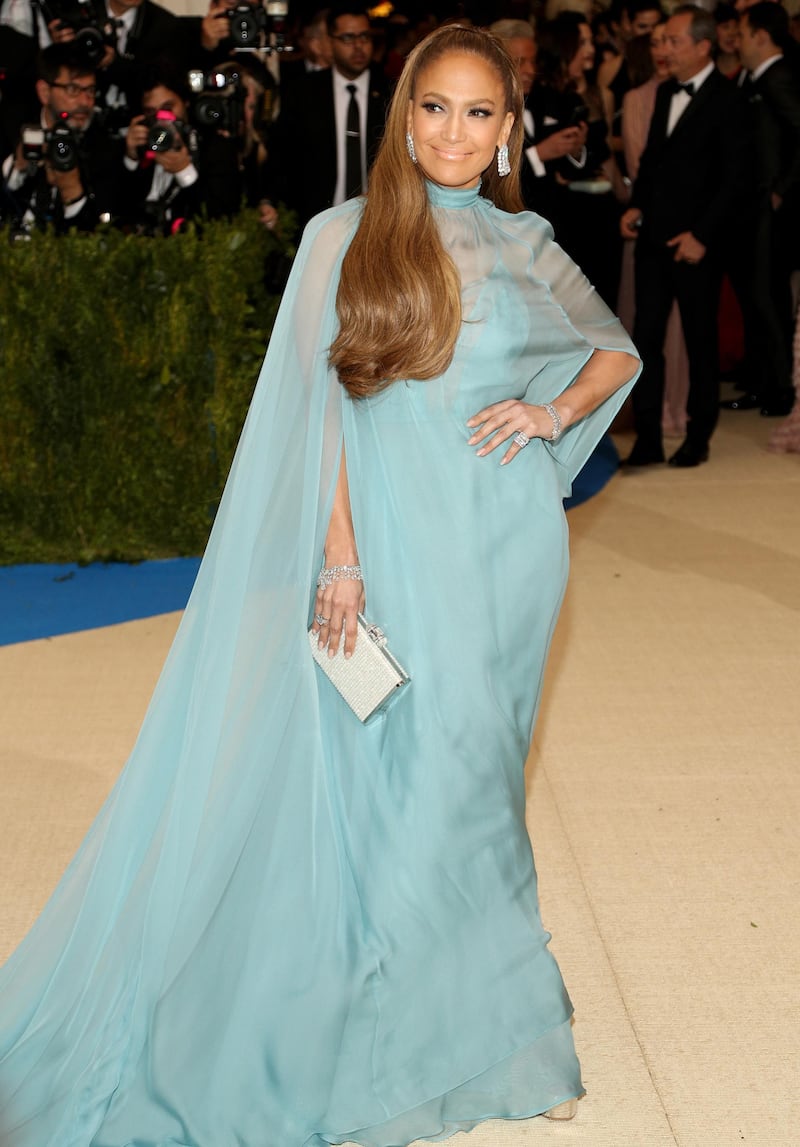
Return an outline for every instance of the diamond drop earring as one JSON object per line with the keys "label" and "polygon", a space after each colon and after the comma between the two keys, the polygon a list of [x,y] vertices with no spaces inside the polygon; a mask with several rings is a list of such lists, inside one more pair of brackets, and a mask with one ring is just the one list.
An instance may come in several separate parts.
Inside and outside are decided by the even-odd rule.
{"label": "diamond drop earring", "polygon": [[505,144],[498,148],[497,159],[497,167],[499,176],[504,177],[510,174],[511,170],[509,159],[508,147]]}
{"label": "diamond drop earring", "polygon": [[413,138],[410,132],[406,132],[406,144],[409,156],[413,163],[416,164],[417,162]]}

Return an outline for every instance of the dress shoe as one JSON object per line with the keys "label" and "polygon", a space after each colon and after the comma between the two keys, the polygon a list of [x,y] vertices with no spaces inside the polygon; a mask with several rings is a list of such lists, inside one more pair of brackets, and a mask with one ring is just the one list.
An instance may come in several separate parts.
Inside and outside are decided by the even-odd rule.
{"label": "dress shoe", "polygon": [[549,1119],[564,1121],[573,1119],[577,1112],[577,1099],[572,1098],[563,1102],[544,1112],[544,1116]]}
{"label": "dress shoe", "polygon": [[627,458],[622,461],[623,466],[633,468],[662,463],[665,459],[662,447],[650,445],[637,439]]}
{"label": "dress shoe", "polygon": [[781,399],[769,400],[761,407],[760,412],[761,416],[766,417],[784,417],[791,413],[794,406],[794,393],[788,399]]}
{"label": "dress shoe", "polygon": [[673,467],[684,468],[694,467],[708,460],[709,452],[707,445],[699,445],[690,443],[687,439],[679,448],[668,460],[668,464]]}
{"label": "dress shoe", "polygon": [[721,409],[737,411],[746,410],[751,410],[760,407],[761,401],[758,396],[750,392],[746,392],[731,400],[726,400],[719,403]]}

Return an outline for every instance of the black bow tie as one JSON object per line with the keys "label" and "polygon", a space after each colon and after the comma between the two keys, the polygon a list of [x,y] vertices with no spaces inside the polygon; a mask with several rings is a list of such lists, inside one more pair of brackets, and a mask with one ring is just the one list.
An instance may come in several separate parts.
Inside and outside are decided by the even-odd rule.
{"label": "black bow tie", "polygon": [[695,92],[694,86],[692,82],[681,83],[679,82],[676,90],[685,92],[691,99],[694,96]]}

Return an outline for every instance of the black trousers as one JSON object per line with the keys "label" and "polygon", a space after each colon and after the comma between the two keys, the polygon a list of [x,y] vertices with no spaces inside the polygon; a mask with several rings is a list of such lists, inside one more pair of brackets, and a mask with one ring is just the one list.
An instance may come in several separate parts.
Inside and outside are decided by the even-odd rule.
{"label": "black trousers", "polygon": [[633,392],[634,417],[638,438],[648,447],[660,450],[662,443],[661,425],[664,389],[664,341],[668,318],[673,302],[677,299],[689,360],[689,380],[687,441],[701,449],[708,443],[717,422],[719,398],[718,312],[722,273],[718,265],[706,255],[698,264],[675,262],[672,250],[643,236],[637,240],[635,259],[635,318],[633,338],[643,362],[642,374]]}
{"label": "black trousers", "polygon": [[755,326],[755,349],[759,366],[756,390],[765,406],[780,402],[792,402],[792,357],[793,321],[790,279],[792,271],[793,254],[789,221],[782,208],[775,212],[766,199],[760,206],[756,227],[753,262],[753,307]]}

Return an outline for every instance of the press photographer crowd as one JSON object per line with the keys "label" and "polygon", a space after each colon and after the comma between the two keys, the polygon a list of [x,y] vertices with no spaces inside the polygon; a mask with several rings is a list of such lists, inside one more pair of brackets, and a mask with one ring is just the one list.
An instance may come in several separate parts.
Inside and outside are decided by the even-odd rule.
{"label": "press photographer crowd", "polygon": [[[645,367],[634,393],[635,443],[626,463],[636,469],[665,461],[665,436],[684,440],[668,461],[681,469],[705,462],[719,413],[722,373],[741,388],[721,405],[735,411],[756,409],[767,418],[790,415],[795,400],[793,274],[800,264],[800,21],[781,3],[765,0],[676,5],[650,0],[615,0],[606,8],[585,0],[383,4],[372,11],[342,1],[321,12],[279,0],[212,0],[206,16],[177,16],[149,0],[2,0],[0,7],[0,145],[3,181],[2,216],[13,239],[40,227],[91,231],[103,222],[142,235],[172,234],[193,218],[232,216],[245,204],[258,209],[267,228],[278,226],[277,204],[291,208],[301,226],[317,212],[363,192],[381,136],[388,97],[411,47],[442,22],[489,27],[516,61],[525,95],[525,144],[522,177],[525,204],[550,220],[558,240],[632,332]],[[793,416],[772,434],[772,450],[800,451],[800,418]]]}

